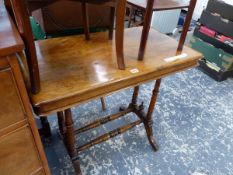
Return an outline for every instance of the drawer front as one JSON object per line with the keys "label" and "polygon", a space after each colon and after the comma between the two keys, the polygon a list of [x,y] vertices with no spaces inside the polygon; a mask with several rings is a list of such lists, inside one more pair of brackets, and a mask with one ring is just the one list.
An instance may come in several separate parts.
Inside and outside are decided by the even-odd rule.
{"label": "drawer front", "polygon": [[29,128],[27,127],[22,127],[22,128],[16,130],[16,131],[12,132],[7,135],[0,137],[0,170],[1,170],[0,174],[3,175],[27,175],[32,174],[32,173],[37,171],[42,166],[40,160],[38,153],[36,149],[35,144],[33,141],[33,137]]}
{"label": "drawer front", "polygon": [[10,68],[7,69],[1,70],[0,71],[0,118],[0,131],[5,128],[22,120],[25,119],[24,110],[22,107],[23,106],[19,96],[15,82]]}

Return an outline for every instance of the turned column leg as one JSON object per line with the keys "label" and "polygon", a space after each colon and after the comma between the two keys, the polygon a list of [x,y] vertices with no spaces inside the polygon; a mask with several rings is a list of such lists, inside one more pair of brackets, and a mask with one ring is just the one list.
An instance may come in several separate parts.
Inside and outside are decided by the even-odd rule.
{"label": "turned column leg", "polygon": [[100,98],[102,107],[103,112],[105,109],[106,111],[106,105],[104,97],[102,97]]}
{"label": "turned column leg", "polygon": [[139,92],[139,86],[135,86],[137,87],[134,87],[134,90],[132,98],[131,105],[136,106],[137,104],[137,100]]}
{"label": "turned column leg", "polygon": [[139,92],[139,86],[135,86],[134,89],[131,101],[128,106],[122,106],[120,107],[120,111],[124,111],[128,108],[132,108],[135,110],[133,110],[135,113],[137,105],[137,100]]}
{"label": "turned column leg", "polygon": [[59,129],[61,136],[64,136],[65,132],[64,124],[65,126],[64,119],[64,115],[63,111],[59,111],[61,112],[57,112],[57,116]]}
{"label": "turned column leg", "polygon": [[158,150],[158,146],[155,141],[153,135],[153,130],[152,126],[153,124],[152,116],[154,109],[158,94],[161,82],[161,79],[157,79],[155,84],[151,98],[151,99],[148,110],[146,117],[144,121],[144,123],[148,139],[153,149],[156,151]]}
{"label": "turned column leg", "polygon": [[115,12],[115,7],[110,7],[110,19],[109,34],[109,40],[112,40],[113,38],[113,32],[114,26]]}
{"label": "turned column leg", "polygon": [[47,118],[48,117],[42,116],[41,115],[40,119],[42,127],[42,131],[43,135],[47,138],[47,137],[51,137],[52,133],[51,135],[51,130],[50,125]]}
{"label": "turned column leg", "polygon": [[77,174],[81,174],[80,164],[78,159],[78,155],[77,151],[75,147],[75,137],[73,125],[73,121],[72,116],[71,109],[67,109],[66,111],[65,109],[65,124],[66,128],[65,137],[65,143],[69,154],[73,163],[76,173]]}
{"label": "turned column leg", "polygon": [[75,148],[75,138],[73,125],[73,121],[72,116],[71,109],[67,109],[66,111],[65,109],[65,123],[66,129],[65,138],[65,142],[68,150],[68,154],[69,153],[71,157],[73,157],[77,156],[77,152]]}

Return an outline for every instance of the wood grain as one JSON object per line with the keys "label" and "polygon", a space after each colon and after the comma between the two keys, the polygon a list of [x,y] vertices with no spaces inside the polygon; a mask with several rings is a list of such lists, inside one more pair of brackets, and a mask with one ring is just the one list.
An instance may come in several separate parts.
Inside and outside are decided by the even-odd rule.
{"label": "wood grain", "polygon": [[[22,106],[22,102],[19,95],[16,84],[13,77],[12,72],[10,68],[7,69],[1,70],[0,71],[0,81],[1,79],[0,88],[0,98],[1,96],[0,105],[0,129],[0,133],[6,127],[11,127],[9,126],[15,124],[18,122],[25,119],[25,112],[23,107]],[[12,112],[12,109],[14,109],[14,112]],[[1,64],[0,66],[1,68]]]}
{"label": "wood grain", "polygon": [[[4,136],[0,137],[0,165],[1,175],[12,175],[16,173],[16,171],[18,175],[22,175],[29,174],[42,166],[41,165],[34,143],[30,140],[33,140],[33,136],[31,135],[30,128],[28,127],[23,127],[18,130],[15,130],[18,132],[13,132],[6,136]],[[24,160],[25,155],[31,155],[26,157],[28,158]]]}
{"label": "wood grain", "polygon": [[[169,62],[164,61],[164,58],[175,56],[177,47],[177,41],[154,30],[150,31],[145,57],[143,61],[137,61],[137,53],[139,46],[141,28],[132,28],[125,30],[125,52],[126,70],[121,70],[117,69],[114,41],[108,41],[108,33],[92,33],[92,41],[86,42],[82,36],[78,36],[50,39],[43,41],[36,42],[38,60],[39,64],[41,80],[41,92],[36,95],[31,95],[31,99],[33,104],[36,109],[37,114],[41,115],[64,110],[68,107],[74,106],[82,102],[106,95],[115,91],[125,88],[140,84],[144,82],[160,78],[197,65],[197,60],[203,56],[190,48],[184,47],[183,53],[187,53],[187,58]],[[132,73],[131,69],[138,70],[138,73]]]}

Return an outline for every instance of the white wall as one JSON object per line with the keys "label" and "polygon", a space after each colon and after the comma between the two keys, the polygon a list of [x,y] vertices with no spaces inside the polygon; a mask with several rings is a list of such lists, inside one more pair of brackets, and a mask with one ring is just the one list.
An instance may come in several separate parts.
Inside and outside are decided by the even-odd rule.
{"label": "white wall", "polygon": [[229,4],[233,5],[233,0],[222,0]]}
{"label": "white wall", "polygon": [[[201,15],[203,10],[206,8],[208,1],[209,0],[197,0],[197,2],[195,10],[193,15],[193,19],[197,20]],[[233,5],[233,0],[222,0],[229,4]]]}

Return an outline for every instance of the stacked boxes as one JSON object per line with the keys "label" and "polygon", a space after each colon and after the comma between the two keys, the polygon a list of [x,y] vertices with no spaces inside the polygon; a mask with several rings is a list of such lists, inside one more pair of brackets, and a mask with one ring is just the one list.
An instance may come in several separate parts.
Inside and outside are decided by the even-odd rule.
{"label": "stacked boxes", "polygon": [[221,0],[209,0],[206,10],[204,10],[200,19],[199,23],[195,29],[193,38],[191,40],[191,47],[204,54],[204,59],[200,61],[200,68],[209,75],[218,81],[222,81],[228,78],[233,76],[233,6],[227,4]]}

